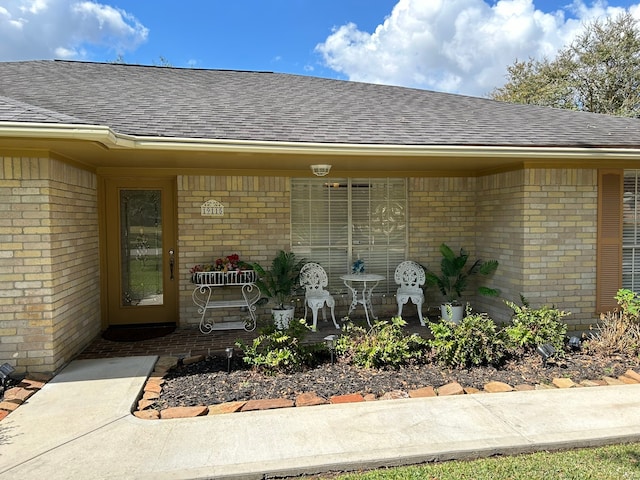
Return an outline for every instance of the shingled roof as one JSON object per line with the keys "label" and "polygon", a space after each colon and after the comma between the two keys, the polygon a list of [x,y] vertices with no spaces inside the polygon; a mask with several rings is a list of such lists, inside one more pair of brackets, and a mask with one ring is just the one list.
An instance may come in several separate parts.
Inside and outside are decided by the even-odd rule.
{"label": "shingled roof", "polygon": [[0,122],[75,124],[107,126],[117,133],[125,135],[178,138],[368,145],[566,147],[640,148],[640,120],[526,105],[514,105],[486,99],[414,89],[267,72],[230,71],[62,61],[0,62]]}

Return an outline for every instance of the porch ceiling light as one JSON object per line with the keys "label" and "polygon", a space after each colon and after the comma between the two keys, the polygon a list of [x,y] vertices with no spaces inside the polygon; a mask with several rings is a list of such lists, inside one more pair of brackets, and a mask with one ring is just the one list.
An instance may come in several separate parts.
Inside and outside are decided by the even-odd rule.
{"label": "porch ceiling light", "polygon": [[311,165],[311,168],[314,174],[315,175],[320,177],[325,176],[328,174],[332,166],[328,164],[314,164],[316,165]]}

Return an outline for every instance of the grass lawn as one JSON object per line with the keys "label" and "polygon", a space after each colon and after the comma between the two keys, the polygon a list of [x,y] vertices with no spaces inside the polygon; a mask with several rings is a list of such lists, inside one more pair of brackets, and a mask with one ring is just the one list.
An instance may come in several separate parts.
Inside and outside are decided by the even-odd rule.
{"label": "grass lawn", "polygon": [[417,466],[382,469],[373,471],[313,478],[329,478],[337,480],[389,480],[393,479],[408,480],[456,480],[460,479],[479,480],[640,480],[640,442],[587,449],[582,449],[557,452],[546,452],[506,457],[498,457],[469,461],[456,461],[428,464]]}

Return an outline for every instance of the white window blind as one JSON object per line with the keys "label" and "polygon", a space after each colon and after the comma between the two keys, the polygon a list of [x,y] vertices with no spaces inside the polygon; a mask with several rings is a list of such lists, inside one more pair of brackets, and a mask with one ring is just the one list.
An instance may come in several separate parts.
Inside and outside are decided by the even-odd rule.
{"label": "white window blind", "polygon": [[364,260],[366,272],[383,274],[386,280],[378,285],[374,293],[394,294],[396,287],[393,277],[396,266],[406,258],[407,239],[406,220],[407,193],[405,179],[391,178],[372,179],[368,178],[308,178],[292,179],[291,190],[292,251],[309,261],[320,263],[325,269],[329,277],[329,289],[335,293],[343,293],[347,290],[339,276],[351,272],[352,263],[358,259]]}
{"label": "white window blind", "polygon": [[622,278],[622,287],[636,292],[640,291],[640,214],[639,210],[640,178],[640,170],[625,170],[624,179],[623,216],[623,240],[622,255],[623,259]]}

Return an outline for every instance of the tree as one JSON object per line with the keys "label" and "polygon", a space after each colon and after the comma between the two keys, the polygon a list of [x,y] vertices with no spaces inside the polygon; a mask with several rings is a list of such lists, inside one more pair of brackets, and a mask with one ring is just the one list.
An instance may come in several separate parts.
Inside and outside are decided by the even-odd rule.
{"label": "tree", "polygon": [[631,117],[640,117],[640,25],[628,12],[613,19],[609,17],[603,21],[597,20],[585,26],[585,31],[567,47],[563,48],[554,59],[519,61],[508,67],[507,83],[491,92],[490,97],[496,100],[518,103],[533,104]]}

